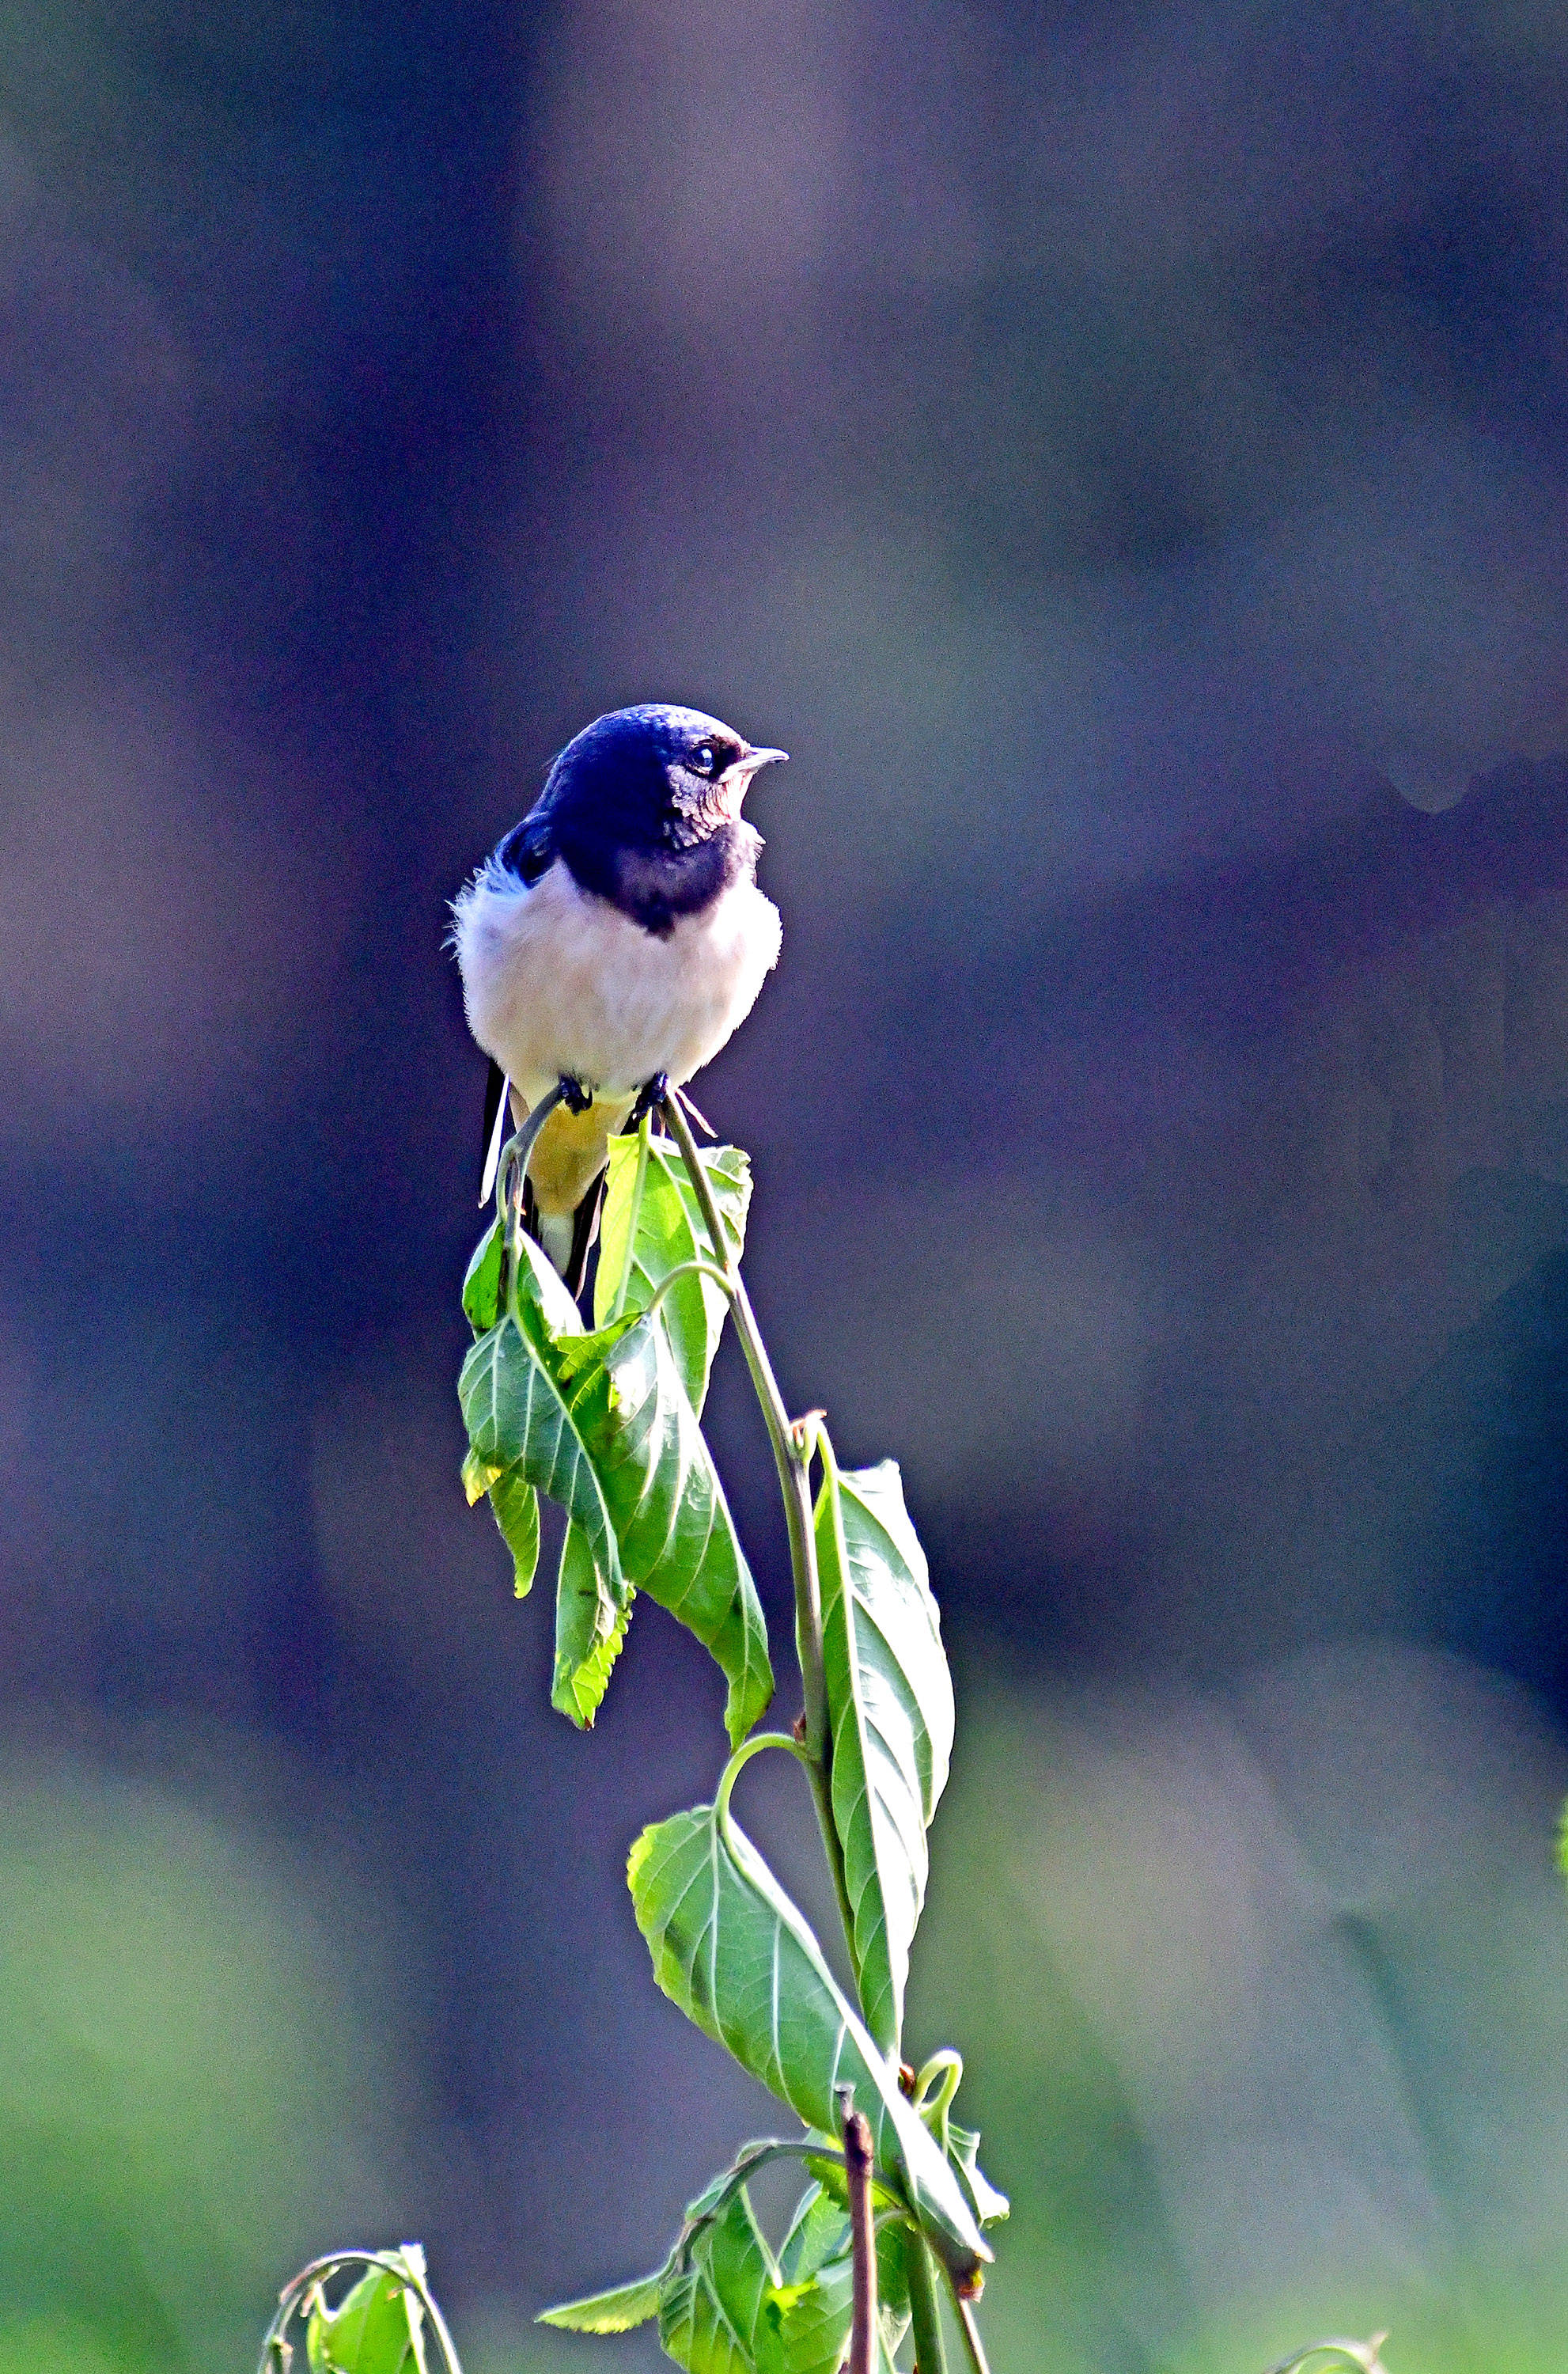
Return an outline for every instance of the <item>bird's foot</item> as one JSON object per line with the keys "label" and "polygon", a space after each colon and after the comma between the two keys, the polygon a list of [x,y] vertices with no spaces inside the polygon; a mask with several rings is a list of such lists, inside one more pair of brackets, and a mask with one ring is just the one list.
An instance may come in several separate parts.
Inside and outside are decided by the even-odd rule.
{"label": "bird's foot", "polygon": [[659,1112],[670,1092],[667,1074],[661,1071],[648,1081],[639,1092],[626,1125],[628,1131],[637,1128],[644,1117]]}
{"label": "bird's foot", "polygon": [[560,1099],[571,1115],[578,1116],[586,1112],[593,1103],[593,1092],[575,1077],[563,1074],[558,1080]]}

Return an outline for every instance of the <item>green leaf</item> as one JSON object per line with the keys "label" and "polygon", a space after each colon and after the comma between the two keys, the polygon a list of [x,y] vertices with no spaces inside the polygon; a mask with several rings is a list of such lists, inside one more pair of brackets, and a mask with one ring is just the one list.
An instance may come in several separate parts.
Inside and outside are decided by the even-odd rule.
{"label": "green leaf", "polygon": [[732,1741],[745,1735],[769,1700],[773,1687],[762,1611],[719,1479],[660,1318],[635,1313],[589,1335],[549,1263],[523,1239],[514,1307],[474,1345],[464,1364],[459,1389],[472,1443],[463,1475],[471,1498],[487,1489],[516,1560],[520,1591],[531,1581],[537,1556],[537,1515],[529,1487],[560,1499],[571,1520],[560,1569],[554,1703],[581,1726],[592,1722],[625,1634],[634,1590],[639,1584],[690,1628],[716,1658],[730,1685],[726,1717]]}
{"label": "green leaf", "polygon": [[669,2271],[669,2263],[649,2277],[553,2307],[541,2313],[535,2321],[559,2328],[598,2334],[623,2333],[647,2321],[658,2313],[661,2286]]}
{"label": "green leaf", "polygon": [[471,1445],[463,1460],[461,1474],[469,1505],[473,1505],[486,1495],[495,1480],[508,1470],[493,1459],[481,1457]]}
{"label": "green leaf", "polygon": [[524,1236],[518,1240],[517,1293],[511,1309],[472,1346],[460,1374],[459,1393],[472,1448],[465,1472],[469,1489],[486,1475],[518,1468],[523,1479],[559,1502],[582,1531],[596,1568],[613,1599],[624,1604],[627,1591],[603,1492],[573,1410],[573,1395],[585,1365],[591,1367],[604,1336],[586,1337],[566,1288],[542,1252]]}
{"label": "green leaf", "polygon": [[778,2270],[757,2227],[744,2186],[731,2194],[722,2213],[694,2238],[683,2258],[667,2269],[659,2294],[660,2340],[664,2350],[691,2374],[751,2374],[755,2367],[758,2323],[765,2294],[777,2282]]}
{"label": "green leaf", "polygon": [[388,2271],[374,2269],[355,2285],[335,2311],[328,2310],[319,2293],[307,2327],[307,2356],[312,2374],[426,2374],[422,2306],[408,2284]]}
{"label": "green leaf", "polygon": [[851,2261],[841,2256],[802,2281],[770,2291],[764,2298],[756,2355],[757,2374],[837,2374],[846,2356],[853,2316],[853,2279]]}
{"label": "green leaf", "polygon": [[591,1729],[630,1623],[632,1594],[617,1604],[599,1572],[584,1534],[569,1522],[563,1542],[557,1580],[556,1651],[551,1704],[582,1729]]}
{"label": "green leaf", "polygon": [[946,2158],[899,2090],[895,2074],[838,1989],[812,1932],[725,1807],[728,1774],[718,1804],[697,1808],[646,1828],[632,1848],[627,1871],[637,1918],[649,1948],[657,1982],[691,2019],[813,2127],[834,2133],[839,2123],[834,2087],[848,2085],[872,2127],[874,2155],[954,2274],[968,2274],[991,2255]]}
{"label": "green leaf", "polygon": [[498,1219],[486,1229],[470,1260],[462,1288],[462,1307],[476,1334],[486,1333],[500,1317],[500,1287],[504,1250],[504,1231]]}
{"label": "green leaf", "polygon": [[987,2180],[978,2165],[979,2134],[948,2120],[946,2131],[949,2156],[958,2170],[978,2223],[983,2227],[1008,2219],[1011,2206],[1009,2198]]}
{"label": "green leaf", "polygon": [[767,1706],[774,1689],[764,1616],[718,1475],[658,1316],[642,1315],[627,1327],[585,1379],[571,1406],[587,1449],[593,1461],[616,1537],[623,1576],[672,1613],[708,1648],[730,1683],[725,1718],[732,1745],[738,1744]]}
{"label": "green leaf", "polygon": [[[790,2244],[802,2239],[791,2278],[765,2296],[756,2357],[758,2374],[837,2374],[847,2352],[853,2314],[853,2264],[848,2217],[818,2192],[814,2204],[809,2193],[799,2208],[780,2263],[789,2272]],[[908,2288],[905,2252],[906,2227],[890,2220],[877,2229],[878,2310],[883,2353],[889,2363],[908,2324]],[[822,2249],[831,2236],[832,2249]]]}
{"label": "green leaf", "polygon": [[[636,1134],[612,1139],[595,1291],[595,1322],[607,1323],[626,1265],[635,1203],[637,1206],[626,1307],[647,1309],[657,1284],[673,1269],[694,1259],[713,1259],[711,1240],[676,1146],[665,1136],[651,1136],[639,1204],[636,1193],[640,1142]],[[687,1397],[700,1416],[711,1366],[728,1311],[728,1298],[712,1279],[691,1277],[674,1286],[659,1309]],[[729,1253],[740,1258],[752,1188],[749,1157],[740,1148],[722,1146],[704,1150],[701,1158],[717,1203]]]}
{"label": "green leaf", "polygon": [[514,1560],[514,1588],[516,1597],[524,1598],[531,1590],[537,1567],[540,1545],[540,1523],[537,1492],[518,1468],[510,1468],[497,1476],[489,1487],[490,1505],[497,1525]]}
{"label": "green leaf", "polygon": [[839,1471],[825,1431],[818,1437],[825,1474],[814,1519],[822,1591],[825,1668],[832,1743],[831,1797],[854,1924],[852,1950],[866,2024],[883,2051],[897,2058],[911,1943],[923,1908],[929,1871],[927,1831],[947,1778],[954,1724],[953,1690],[925,1559],[904,1504],[899,1471],[891,1460],[861,1471]]}
{"label": "green leaf", "polygon": [[851,2229],[847,2209],[819,2183],[808,2187],[797,2204],[778,2257],[785,2284],[796,2286],[809,2280],[825,2262],[838,2255],[848,2247]]}

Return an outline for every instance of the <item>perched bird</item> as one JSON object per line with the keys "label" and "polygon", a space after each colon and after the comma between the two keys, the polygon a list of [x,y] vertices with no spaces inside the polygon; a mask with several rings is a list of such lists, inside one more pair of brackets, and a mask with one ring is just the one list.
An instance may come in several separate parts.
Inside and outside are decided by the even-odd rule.
{"label": "perched bird", "polygon": [[598,717],[554,761],[539,801],[500,842],[453,902],[451,929],[471,1031],[492,1063],[485,1196],[488,1195],[508,1110],[518,1123],[557,1087],[563,1097],[544,1124],[529,1161],[526,1219],[555,1265],[578,1291],[593,1231],[609,1135],[625,1126],[640,1094],[661,1075],[674,1087],[711,1060],[749,1012],[780,950],[780,917],[754,879],[762,839],[740,813],[753,777],[788,753],[754,746],[719,720],[683,707],[648,703]]}

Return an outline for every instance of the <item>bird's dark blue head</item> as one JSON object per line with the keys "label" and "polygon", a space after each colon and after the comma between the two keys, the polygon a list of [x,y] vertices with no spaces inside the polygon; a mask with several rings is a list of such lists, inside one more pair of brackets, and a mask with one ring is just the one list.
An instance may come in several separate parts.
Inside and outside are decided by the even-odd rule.
{"label": "bird's dark blue head", "polygon": [[731,728],[703,712],[666,704],[644,704],[601,716],[576,736],[555,760],[539,802],[497,853],[528,882],[536,879],[556,857],[562,859],[580,887],[608,899],[649,929],[665,934],[681,915],[699,911],[743,873],[754,870],[761,840],[741,817],[742,803],[758,770],[787,758],[782,750],[754,747]]}

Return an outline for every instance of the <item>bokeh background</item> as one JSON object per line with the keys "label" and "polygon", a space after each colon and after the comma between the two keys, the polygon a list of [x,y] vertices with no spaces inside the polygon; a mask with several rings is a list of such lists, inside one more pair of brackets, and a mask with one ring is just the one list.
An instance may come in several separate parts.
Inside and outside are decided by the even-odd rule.
{"label": "bokeh background", "polygon": [[[827,1404],[845,1451],[902,1459],[961,1680],[961,1733],[914,1994],[913,2039],[969,2052],[965,2101],[1016,2210],[986,2303],[998,2374],[1247,2374],[1314,2332],[1393,2326],[1391,2374],[1559,2368],[1568,2304],[1568,1910],[1550,1865],[1568,1719],[1568,18],[1548,0],[1303,7],[1279,0],[434,3],[430,0],[9,0],[0,16],[0,2366],[102,2374],[244,2367],[283,2277],[329,2243],[422,2238],[474,2374],[648,2367],[650,2344],[556,2341],[530,2327],[546,2299],[657,2263],[683,2203],[766,2110],[652,1990],[620,1871],[639,1824],[708,1792],[720,1752],[717,1676],[647,1607],[592,1740],[549,1713],[547,1595],[516,1606],[499,1539],[458,1488],[458,1286],[471,1240],[483,1078],[441,941],[447,899],[589,715],[636,698],[689,699],[795,754],[755,801],[788,932],[782,967],[699,1097],[758,1164],[751,1277],[790,1397]],[[771,1614],[786,1616],[785,1561],[758,1428],[726,1367],[713,1421]],[[787,1776],[755,1777],[745,1816],[791,1875],[812,1843]]]}

